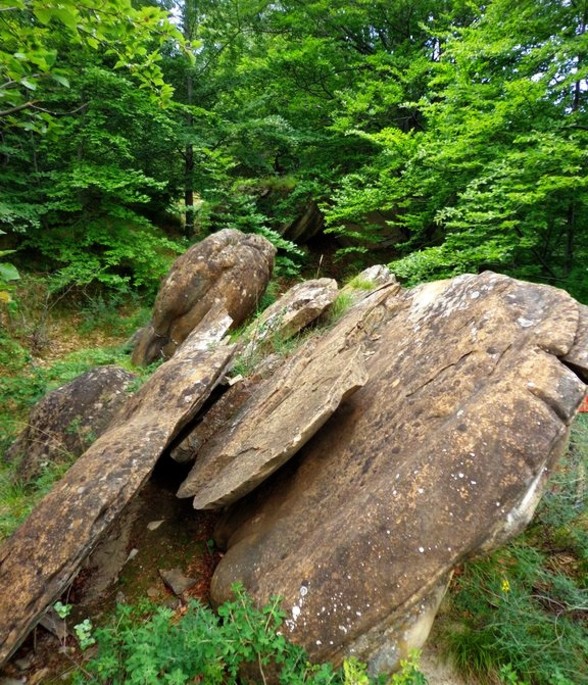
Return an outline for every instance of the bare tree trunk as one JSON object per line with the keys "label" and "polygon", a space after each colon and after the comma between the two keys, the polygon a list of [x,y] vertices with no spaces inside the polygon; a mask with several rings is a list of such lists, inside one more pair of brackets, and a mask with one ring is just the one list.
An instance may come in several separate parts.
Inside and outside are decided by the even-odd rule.
{"label": "bare tree trunk", "polygon": [[[190,239],[194,237],[195,231],[194,186],[194,153],[193,144],[189,142],[186,144],[184,157],[185,161],[184,189],[185,211],[185,224],[184,233],[186,237]],[[190,71],[186,76],[187,96],[187,104],[192,106],[193,96],[193,75]],[[190,113],[187,118],[187,127],[191,129],[193,122],[193,117]]]}

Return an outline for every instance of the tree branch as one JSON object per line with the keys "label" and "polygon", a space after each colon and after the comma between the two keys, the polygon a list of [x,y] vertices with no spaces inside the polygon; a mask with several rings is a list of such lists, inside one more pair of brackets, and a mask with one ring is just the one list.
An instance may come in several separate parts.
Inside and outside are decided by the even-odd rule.
{"label": "tree branch", "polygon": [[15,106],[7,110],[0,111],[0,118],[5,117],[23,110],[34,106],[36,101],[30,101],[19,105]]}

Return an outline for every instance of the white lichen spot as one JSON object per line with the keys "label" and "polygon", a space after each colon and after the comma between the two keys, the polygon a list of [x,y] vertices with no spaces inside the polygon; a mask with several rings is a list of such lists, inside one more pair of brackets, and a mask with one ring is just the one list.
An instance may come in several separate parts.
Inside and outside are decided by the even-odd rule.
{"label": "white lichen spot", "polygon": [[474,291],[470,294],[470,298],[473,299],[478,299],[480,296],[480,292],[478,291]]}
{"label": "white lichen spot", "polygon": [[534,321],[527,319],[523,317],[519,317],[516,322],[523,328],[528,328],[534,325],[535,323]]}
{"label": "white lichen spot", "polygon": [[423,548],[422,546],[418,548],[418,550],[420,553],[424,553],[425,550],[424,547]]}

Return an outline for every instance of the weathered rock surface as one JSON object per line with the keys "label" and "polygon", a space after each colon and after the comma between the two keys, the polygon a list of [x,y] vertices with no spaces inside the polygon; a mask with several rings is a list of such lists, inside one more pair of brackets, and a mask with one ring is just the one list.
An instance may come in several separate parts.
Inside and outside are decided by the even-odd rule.
{"label": "weathered rock surface", "polygon": [[12,654],[49,605],[55,601],[67,586],[98,539],[147,480],[159,456],[172,439],[194,416],[224,373],[234,352],[234,347],[221,341],[232,322],[225,310],[217,306],[208,313],[202,325],[206,332],[195,332],[188,337],[173,359],[162,365],[139,391],[127,403],[108,429],[70,469],[64,477],[33,511],[27,520],[0,549],[0,665]]}
{"label": "weathered rock surface", "polygon": [[233,385],[228,391],[206,414],[202,421],[171,452],[171,457],[180,463],[193,461],[204,443],[217,433],[226,427],[227,422],[232,420],[241,406],[250,396],[262,376],[270,375],[270,367],[282,365],[263,356],[277,341],[281,344],[293,337],[324,313],[334,301],[338,294],[337,282],[332,279],[325,278],[302,282],[293,286],[259,316],[244,333],[242,343],[235,357],[236,365],[247,368],[251,373],[246,381],[242,379],[238,385]]}
{"label": "weathered rock surface", "polygon": [[233,327],[239,326],[255,309],[271,277],[276,248],[262,236],[242,233],[233,229],[223,229],[193,246],[176,260],[160,289],[156,299],[151,323],[140,332],[133,356],[133,364],[146,365],[161,357],[170,358],[182,342],[199,323],[215,303],[221,302],[233,320]]}
{"label": "weathered rock surface", "polygon": [[358,318],[350,316],[321,338],[309,339],[301,346],[284,367],[257,388],[255,393],[251,395],[200,450],[194,467],[178,491],[178,497],[194,496],[194,507],[198,509],[214,509],[230,504],[252,490],[289,459],[320,429],[341,403],[367,381],[363,347],[356,338],[359,322],[366,316],[363,312]]}
{"label": "weathered rock surface", "polygon": [[561,290],[519,282],[490,272],[422,286],[410,291],[386,290],[361,331],[364,338],[368,383],[344,400],[333,416],[291,462],[228,513],[217,537],[229,548],[213,576],[212,595],[217,604],[228,598],[232,582],[241,581],[260,604],[276,594],[284,597],[289,637],[305,646],[314,660],[340,661],[351,653],[368,662],[373,672],[393,669],[409,648],[422,646],[453,568],[469,556],[487,550],[519,531],[528,522],[552,466],[563,450],[570,422],[584,396],[585,386],[577,374],[586,374],[586,310]]}
{"label": "weathered rock surface", "polygon": [[245,359],[254,358],[257,353],[265,350],[272,345],[272,341],[277,339],[281,342],[288,340],[314,321],[332,305],[338,294],[338,287],[335,279],[324,278],[301,282],[293,286],[261,314],[246,333],[247,342],[239,355]]}
{"label": "weathered rock surface", "polygon": [[128,399],[128,390],[136,376],[122,368],[110,365],[96,368],[83,374],[67,384],[47,394],[32,410],[27,426],[7,452],[6,459],[18,461],[17,472],[22,481],[28,481],[38,476],[46,464],[65,463],[82,454],[96,438],[102,434],[116,413]]}

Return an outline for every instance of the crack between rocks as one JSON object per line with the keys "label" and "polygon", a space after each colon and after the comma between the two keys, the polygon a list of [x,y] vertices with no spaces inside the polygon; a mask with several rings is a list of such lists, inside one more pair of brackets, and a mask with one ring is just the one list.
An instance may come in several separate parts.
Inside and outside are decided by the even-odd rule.
{"label": "crack between rocks", "polygon": [[447,365],[436,371],[434,376],[411,392],[406,394],[404,398],[409,398],[416,394],[429,385],[435,381],[436,381],[440,374],[441,374],[448,369],[454,367],[469,356],[478,351],[476,348],[465,353],[455,361]]}
{"label": "crack between rocks", "polygon": [[588,384],[588,370],[581,367],[567,360],[562,357],[558,357],[559,361],[565,366],[573,372],[578,378],[581,381],[585,384]]}

